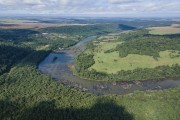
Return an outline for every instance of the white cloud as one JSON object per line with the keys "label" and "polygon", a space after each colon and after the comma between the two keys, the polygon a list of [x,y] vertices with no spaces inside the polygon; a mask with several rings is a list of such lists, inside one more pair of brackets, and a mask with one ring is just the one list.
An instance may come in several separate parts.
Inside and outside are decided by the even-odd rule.
{"label": "white cloud", "polygon": [[118,15],[126,15],[126,14],[130,15],[130,14],[134,15],[138,14],[147,15],[150,13],[156,15],[157,13],[166,14],[172,13],[172,14],[176,13],[178,16],[178,12],[180,12],[180,1],[178,0],[171,0],[171,2],[168,0],[120,0],[0,0],[0,14],[5,14],[12,13],[16,14],[17,13],[26,13],[24,14],[33,13],[40,13],[45,14],[49,13],[62,14],[98,14],[111,15],[109,14]]}
{"label": "white cloud", "polygon": [[22,0],[22,3],[29,5],[37,5],[42,4],[44,3],[40,0]]}
{"label": "white cloud", "polygon": [[138,0],[109,0],[110,3],[116,4],[127,3],[132,3],[140,1]]}
{"label": "white cloud", "polygon": [[9,0],[0,0],[0,5],[12,5],[16,3],[16,0],[15,1]]}

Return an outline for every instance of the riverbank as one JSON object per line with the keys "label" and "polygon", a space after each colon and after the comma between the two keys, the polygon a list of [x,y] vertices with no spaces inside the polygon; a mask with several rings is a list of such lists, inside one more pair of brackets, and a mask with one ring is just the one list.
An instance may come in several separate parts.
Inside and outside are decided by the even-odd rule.
{"label": "riverbank", "polygon": [[[80,78],[77,76],[73,75],[72,71],[69,69],[68,65],[70,65],[74,64],[74,58],[77,54],[79,52],[72,52],[73,47],[74,48],[79,49],[81,50],[86,48],[82,45],[86,42],[95,38],[94,36],[92,37],[88,37],[88,39],[83,40],[79,43],[74,46],[63,51],[59,53],[51,53],[39,64],[38,69],[43,73],[48,75],[67,86],[78,89],[84,91],[88,91],[94,93],[98,95],[107,94],[125,94],[130,93],[141,90],[145,91],[150,90],[159,90],[177,87],[178,86],[180,86],[180,81],[178,80],[169,79],[161,81],[135,81],[123,82],[119,82],[95,81],[87,80]],[[56,58],[56,60],[55,61],[52,59]]]}

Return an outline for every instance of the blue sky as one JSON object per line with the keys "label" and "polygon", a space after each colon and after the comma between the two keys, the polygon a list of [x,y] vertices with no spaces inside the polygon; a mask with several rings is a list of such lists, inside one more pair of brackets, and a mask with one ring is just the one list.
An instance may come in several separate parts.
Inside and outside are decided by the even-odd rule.
{"label": "blue sky", "polygon": [[125,16],[129,17],[140,16],[154,16],[158,17],[165,16],[173,16],[180,17],[180,0],[0,0],[0,14],[6,15],[11,14],[49,14],[53,15],[54,14],[67,15],[71,15],[102,16],[119,16],[117,17]]}

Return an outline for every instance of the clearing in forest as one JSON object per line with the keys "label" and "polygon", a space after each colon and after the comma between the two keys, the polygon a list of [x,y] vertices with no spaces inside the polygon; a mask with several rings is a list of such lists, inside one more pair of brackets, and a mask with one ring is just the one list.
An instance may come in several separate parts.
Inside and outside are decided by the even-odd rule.
{"label": "clearing in forest", "polygon": [[121,58],[120,56],[119,58],[119,52],[117,51],[112,52],[108,53],[105,53],[103,52],[109,49],[115,48],[117,44],[120,44],[120,42],[117,43],[108,43],[97,47],[95,51],[94,53],[93,51],[95,63],[90,69],[94,69],[101,72],[112,73],[117,73],[118,71],[125,70],[133,70],[137,68],[154,68],[158,66],[168,65],[172,66],[171,65],[178,63],[176,64],[180,64],[180,52],[178,51],[174,51],[168,50],[159,52],[160,56],[158,59],[155,59],[151,56],[134,54],[130,54],[126,57]]}
{"label": "clearing in forest", "polygon": [[180,26],[179,25],[177,26],[172,26],[158,27],[154,27],[146,28],[150,30],[149,32],[150,34],[159,35],[172,34],[176,34],[180,33]]}

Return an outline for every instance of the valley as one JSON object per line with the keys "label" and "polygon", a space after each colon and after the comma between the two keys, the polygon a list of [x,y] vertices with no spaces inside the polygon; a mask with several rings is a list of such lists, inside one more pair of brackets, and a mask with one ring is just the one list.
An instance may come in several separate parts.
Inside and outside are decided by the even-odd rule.
{"label": "valley", "polygon": [[[147,34],[149,32],[137,26],[141,26],[139,21],[144,24],[144,28],[153,24],[157,26],[162,24],[171,25],[172,21],[149,22],[149,20],[134,20],[129,24],[121,25],[129,22],[119,20],[118,25],[116,20],[96,20],[89,22],[89,19],[79,20],[78,22],[82,24],[94,24],[85,26],[79,25],[74,26],[70,25],[64,26],[48,26],[54,23],[59,24],[63,22],[55,20],[49,20],[50,23],[41,22],[45,19],[35,19],[42,24],[47,24],[45,28],[1,28],[0,33],[0,120],[41,120],[39,119],[47,120],[58,119],[67,120],[108,120],[112,119],[123,120],[179,120],[180,101],[179,72],[179,35],[155,36]],[[29,19],[25,19],[17,22],[29,22]],[[75,25],[78,20],[73,20]],[[103,24],[109,22],[109,24]]]}

